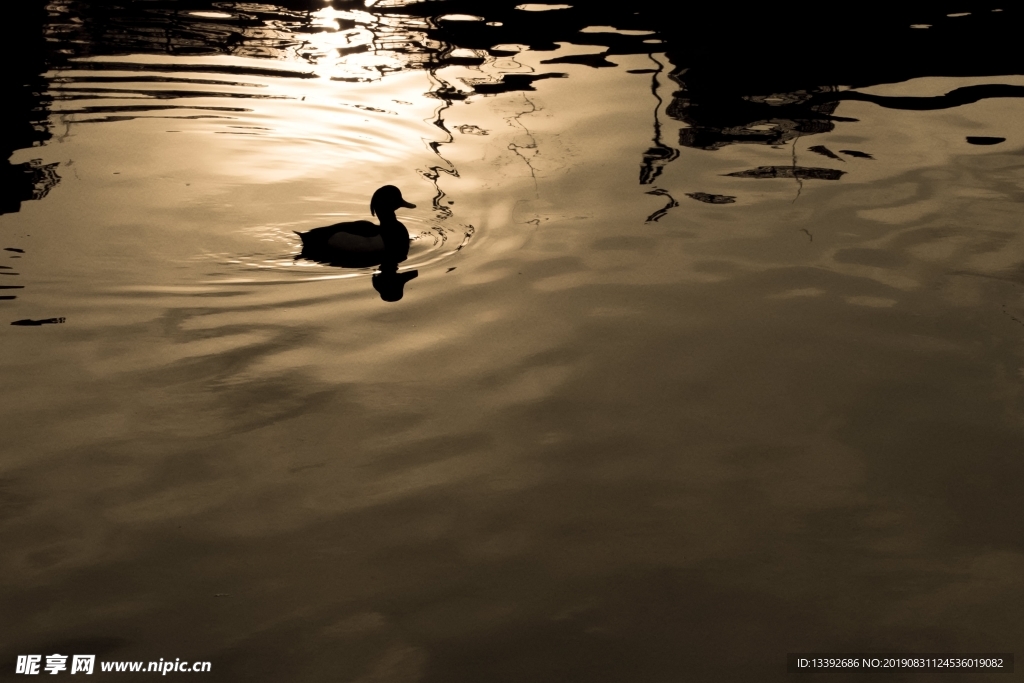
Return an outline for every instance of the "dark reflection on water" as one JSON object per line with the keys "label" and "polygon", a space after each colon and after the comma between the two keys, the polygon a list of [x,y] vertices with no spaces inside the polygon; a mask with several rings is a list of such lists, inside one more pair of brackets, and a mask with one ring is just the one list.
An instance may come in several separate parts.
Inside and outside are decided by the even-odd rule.
{"label": "dark reflection on water", "polygon": [[49,95],[42,74],[45,69],[46,51],[42,31],[46,16],[45,9],[38,3],[32,3],[10,17],[6,29],[10,38],[5,40],[4,67],[0,76],[0,88],[4,101],[4,122],[0,135],[0,214],[17,212],[24,201],[42,199],[59,180],[55,164],[43,164],[36,160],[11,165],[9,158],[14,150],[33,147],[51,139],[48,123],[48,107],[52,99]]}
{"label": "dark reflection on water", "polygon": [[372,286],[379,294],[384,301],[393,302],[401,300],[404,295],[404,288],[407,283],[418,276],[418,271],[414,270],[398,273],[396,264],[382,264],[380,271],[372,276]]}
{"label": "dark reflection on water", "polygon": [[[937,2],[924,9],[798,2],[747,8],[638,1],[562,7],[500,1],[250,2],[53,0],[9,29],[24,34],[2,76],[11,116],[6,124],[0,295],[5,308],[0,476],[0,662],[25,654],[96,654],[107,659],[210,659],[218,681],[520,681],[783,680],[786,651],[1010,651],[1021,641],[1024,414],[1024,289],[1021,18],[1017,8]],[[394,182],[417,207],[401,214],[409,251],[361,264],[302,251],[295,233],[363,218],[371,191]],[[982,37],[988,50],[957,49]]]}
{"label": "dark reflection on water", "polygon": [[[542,60],[542,64],[575,64],[600,68],[612,66],[607,56],[658,51],[676,66],[668,74],[653,53],[652,93],[658,102],[653,121],[653,144],[643,155],[639,183],[651,184],[679,151],[662,139],[660,115],[684,122],[677,143],[684,147],[712,150],[736,143],[774,146],[833,131],[839,102],[854,100],[907,110],[946,109],[985,99],[1023,96],[1024,86],[996,84],[963,87],[934,97],[888,97],[839,89],[934,75],[955,76],[1013,73],[1023,62],[1019,54],[1007,48],[1018,16],[1012,7],[994,12],[987,7],[963,17],[949,17],[959,5],[937,3],[924,10],[844,6],[828,21],[872,49],[868,56],[847,48],[810,46],[787,52],[771,52],[774,35],[763,30],[783,20],[777,12],[758,8],[736,15],[706,5],[688,8],[685,20],[665,21],[659,3],[648,0],[536,12],[519,11],[520,2],[488,2],[485,18],[478,2],[334,2],[331,22],[324,24],[323,3],[307,0],[276,4],[178,1],[101,3],[55,0],[46,6],[47,67],[55,68],[85,57],[137,54],[184,56],[228,55],[272,61],[297,59],[310,67],[355,54],[394,55],[397,60],[377,59],[335,80],[373,80],[403,68],[436,71],[450,65],[480,66],[484,55],[513,55],[501,46],[519,44],[540,52],[585,38],[598,52]],[[141,89],[147,84],[244,85],[243,81],[217,80],[210,75],[314,78],[313,71],[228,65],[75,62],[76,75],[56,77],[61,100],[89,100],[110,90],[91,86],[125,82],[117,93],[178,100],[177,104],[127,103],[62,108],[63,115],[87,115],[90,121],[120,121],[142,113],[180,109],[207,111],[213,116],[248,111],[243,107],[190,105],[182,97],[260,98],[258,93],[180,89]],[[547,73],[507,73],[454,85],[439,81],[431,94],[449,103],[471,96],[534,90],[536,81],[568,75],[555,71]],[[55,165],[22,164],[7,169],[8,206],[44,196],[59,178]],[[788,3],[784,21],[793,40],[836,41],[819,18],[817,4]],[[45,139],[45,97],[37,96],[16,115],[41,131],[30,137],[33,145]],[[348,46],[316,47],[307,38],[320,32],[345,34]],[[38,84],[42,64],[30,60],[13,79]],[[679,87],[668,103],[661,103],[658,80],[668,78]],[[988,50],[951,51],[948,44],[983,39]],[[88,71],[115,69],[155,75],[90,76]],[[580,34],[587,26],[614,26],[616,30]],[[445,213],[441,189],[434,208]],[[160,71],[175,71],[178,77],[156,76]],[[25,135],[11,149],[27,146]],[[910,26],[929,26],[928,30],[908,30]],[[772,59],[791,53],[792,60]],[[191,71],[196,79],[179,77]]]}

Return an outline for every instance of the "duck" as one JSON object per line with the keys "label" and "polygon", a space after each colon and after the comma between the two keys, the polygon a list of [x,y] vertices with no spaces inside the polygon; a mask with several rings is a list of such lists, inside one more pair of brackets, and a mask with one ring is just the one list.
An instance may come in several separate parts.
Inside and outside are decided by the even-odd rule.
{"label": "duck", "polygon": [[371,215],[378,218],[379,225],[367,220],[350,221],[317,228],[304,232],[296,232],[302,243],[302,252],[295,258],[304,258],[334,265],[356,267],[398,263],[405,260],[408,255],[410,237],[407,228],[395,217],[398,208],[417,208],[404,199],[399,188],[392,185],[385,185],[374,192],[370,204]]}

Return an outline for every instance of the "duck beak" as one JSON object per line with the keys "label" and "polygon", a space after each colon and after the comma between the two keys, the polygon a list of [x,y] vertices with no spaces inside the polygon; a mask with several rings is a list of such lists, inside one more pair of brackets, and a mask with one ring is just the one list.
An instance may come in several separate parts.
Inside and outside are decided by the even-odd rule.
{"label": "duck beak", "polygon": [[409,208],[416,208],[416,205],[409,202],[403,199],[402,199],[400,204],[399,205],[400,207]]}

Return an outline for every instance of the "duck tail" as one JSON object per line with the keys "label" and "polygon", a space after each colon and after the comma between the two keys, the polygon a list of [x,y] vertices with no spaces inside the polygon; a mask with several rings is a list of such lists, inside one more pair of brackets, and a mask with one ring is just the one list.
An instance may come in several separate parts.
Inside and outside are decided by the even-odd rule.
{"label": "duck tail", "polygon": [[292,231],[297,235],[298,235],[302,243],[305,244],[307,235],[303,233],[296,231]]}

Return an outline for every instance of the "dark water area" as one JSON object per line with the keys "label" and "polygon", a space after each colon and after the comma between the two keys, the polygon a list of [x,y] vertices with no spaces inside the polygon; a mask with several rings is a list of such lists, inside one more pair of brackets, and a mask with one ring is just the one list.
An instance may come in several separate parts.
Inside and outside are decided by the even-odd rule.
{"label": "dark water area", "polygon": [[[0,225],[0,321],[4,390],[0,395],[0,679],[23,680],[18,657],[68,655],[96,655],[96,676],[136,681],[156,674],[101,671],[102,662],[210,661],[210,673],[168,673],[220,681],[707,681],[816,679],[975,680],[976,673],[786,674],[787,652],[1015,653],[1024,639],[1024,115],[1024,18],[1015,6],[970,1],[915,7],[795,2],[742,10],[722,4],[498,2],[423,0],[244,2],[55,0],[25,3],[5,27]],[[346,225],[345,252],[303,246],[296,233]],[[406,203],[370,205],[376,189],[396,185]]]}

